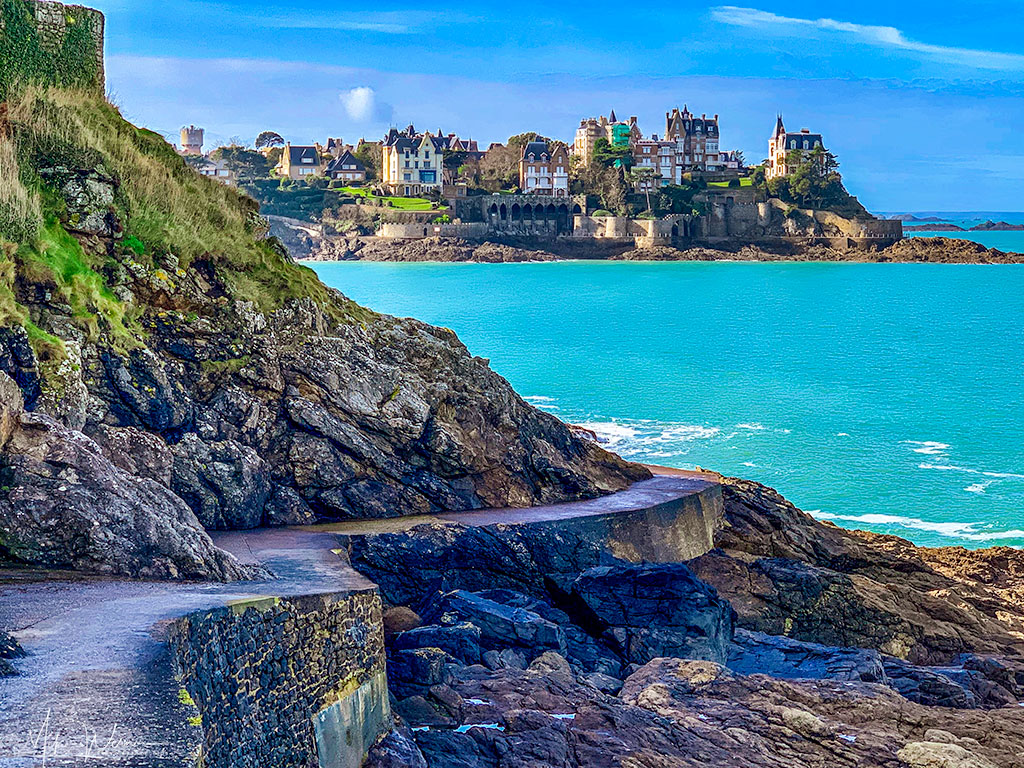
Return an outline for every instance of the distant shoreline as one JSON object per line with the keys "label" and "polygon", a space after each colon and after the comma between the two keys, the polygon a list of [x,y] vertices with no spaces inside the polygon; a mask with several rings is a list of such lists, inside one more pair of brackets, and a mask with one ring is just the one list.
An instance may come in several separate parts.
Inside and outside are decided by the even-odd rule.
{"label": "distant shoreline", "polygon": [[914,237],[901,240],[883,249],[862,249],[840,250],[826,245],[762,244],[730,244],[702,245],[681,249],[671,247],[635,248],[609,246],[598,241],[559,241],[533,244],[486,241],[475,242],[450,238],[431,238],[412,240],[386,240],[375,238],[353,238],[313,251],[313,257],[297,259],[303,262],[366,261],[383,262],[497,263],[553,262],[558,261],[703,261],[758,262],[887,263],[1024,264],[1024,253],[1003,252],[970,240],[941,237]]}

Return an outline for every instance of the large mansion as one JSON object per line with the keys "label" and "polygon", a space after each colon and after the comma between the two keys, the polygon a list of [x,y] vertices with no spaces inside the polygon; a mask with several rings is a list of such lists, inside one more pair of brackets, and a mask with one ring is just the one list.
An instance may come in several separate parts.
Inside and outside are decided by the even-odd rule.
{"label": "large mansion", "polygon": [[567,197],[569,192],[569,157],[567,148],[562,142],[531,141],[524,146],[520,164],[520,189],[526,193],[550,195],[556,197]]}
{"label": "large mansion", "polygon": [[417,196],[436,190],[440,191],[442,185],[443,155],[446,143],[442,137],[434,136],[428,132],[420,134],[411,124],[403,131],[392,128],[385,137],[382,148],[381,183],[394,195]]}
{"label": "large mansion", "polygon": [[822,134],[811,133],[807,128],[795,133],[786,131],[781,114],[778,115],[775,129],[769,141],[769,154],[768,161],[765,171],[766,178],[770,179],[783,177],[789,174],[794,167],[790,164],[786,164],[789,153],[797,151],[801,153],[809,152],[818,147],[824,148]]}

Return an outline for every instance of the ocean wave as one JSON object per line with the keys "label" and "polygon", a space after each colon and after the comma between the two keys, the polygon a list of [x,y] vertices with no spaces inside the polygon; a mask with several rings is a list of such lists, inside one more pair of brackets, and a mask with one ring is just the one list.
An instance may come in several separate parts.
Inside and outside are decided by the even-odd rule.
{"label": "ocean wave", "polygon": [[579,425],[596,433],[600,441],[610,448],[625,456],[645,456],[653,458],[663,458],[687,452],[686,444],[699,440],[712,438],[720,433],[720,428],[712,426],[661,422],[649,420],[613,420],[611,421],[581,421]]}
{"label": "ocean wave", "polygon": [[985,530],[981,523],[960,521],[940,522],[889,514],[871,513],[859,515],[848,515],[831,513],[815,510],[807,512],[813,517],[820,520],[852,522],[873,525],[887,525],[931,532],[947,537],[975,541],[989,541],[1020,538],[1024,538],[1024,531],[1017,529],[1002,531]]}
{"label": "ocean wave", "polygon": [[762,431],[767,429],[766,426],[758,422],[751,423],[741,423],[736,425],[736,429],[742,429],[754,431]]}
{"label": "ocean wave", "polygon": [[547,396],[537,395],[525,395],[521,398],[531,403],[546,402],[555,402],[555,398]]}
{"label": "ocean wave", "polygon": [[951,448],[951,445],[936,441],[928,441],[902,440],[902,444],[919,446],[911,449],[913,452],[921,454],[939,456],[945,455],[947,451]]}
{"label": "ocean wave", "polygon": [[983,494],[986,492],[986,488],[992,484],[995,480],[989,480],[976,483],[967,486],[963,489],[967,492],[978,494]]}
{"label": "ocean wave", "polygon": [[1000,479],[1024,479],[1024,474],[1009,472],[999,472],[986,470],[982,470],[955,465],[939,464],[922,463],[917,466],[922,469],[950,471],[957,471],[969,474],[978,475]]}

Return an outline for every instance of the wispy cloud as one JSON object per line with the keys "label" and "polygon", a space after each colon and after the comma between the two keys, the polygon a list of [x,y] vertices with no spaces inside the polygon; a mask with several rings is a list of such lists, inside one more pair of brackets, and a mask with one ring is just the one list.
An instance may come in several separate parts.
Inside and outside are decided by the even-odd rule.
{"label": "wispy cloud", "polygon": [[1024,71],[1024,55],[1020,54],[937,45],[911,39],[896,27],[867,25],[827,18],[811,19],[784,16],[748,7],[721,6],[712,9],[712,18],[720,23],[754,29],[779,36],[797,36],[806,37],[824,32],[845,35],[860,43],[878,48],[900,51],[948,64],[953,64],[978,69],[1005,71]]}
{"label": "wispy cloud", "polygon": [[401,35],[412,34],[418,30],[407,24],[387,21],[359,20],[313,16],[286,15],[266,17],[267,16],[252,17],[253,22],[269,28],[286,29],[334,30],[345,31],[370,32]]}

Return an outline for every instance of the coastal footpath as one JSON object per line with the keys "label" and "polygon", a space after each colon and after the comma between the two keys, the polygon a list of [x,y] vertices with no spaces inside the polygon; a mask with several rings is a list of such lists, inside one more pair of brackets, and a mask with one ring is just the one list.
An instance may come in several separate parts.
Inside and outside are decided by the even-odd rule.
{"label": "coastal footpath", "polygon": [[851,532],[812,520],[770,489],[745,480],[634,465],[605,450],[586,433],[532,407],[449,330],[373,313],[323,285],[269,237],[254,201],[193,171],[159,135],[131,125],[104,98],[96,58],[103,18],[92,13],[88,32],[47,33],[55,14],[78,19],[71,6],[4,2],[0,54],[18,76],[0,83],[0,497],[0,766],[169,765],[378,768],[664,768],[668,766],[1010,768],[1024,760],[1024,556],[1015,550],[922,549],[898,538]]}

